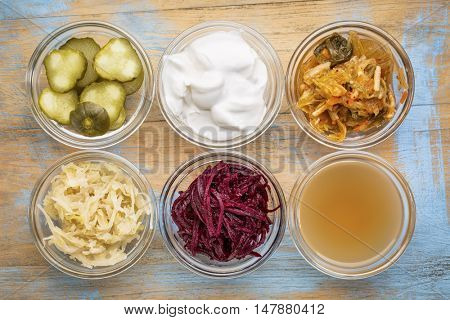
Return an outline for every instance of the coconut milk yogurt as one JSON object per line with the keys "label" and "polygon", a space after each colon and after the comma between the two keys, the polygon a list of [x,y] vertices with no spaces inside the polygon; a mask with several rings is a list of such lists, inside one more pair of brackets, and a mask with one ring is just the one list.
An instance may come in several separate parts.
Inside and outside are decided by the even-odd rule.
{"label": "coconut milk yogurt", "polygon": [[267,68],[254,49],[246,42],[238,31],[216,31],[208,34],[194,40],[180,52],[165,56],[165,65],[162,76],[164,95],[168,106],[175,115],[180,118],[198,135],[213,140],[224,141],[254,131],[263,119],[267,109],[264,94],[267,85],[268,77]]}

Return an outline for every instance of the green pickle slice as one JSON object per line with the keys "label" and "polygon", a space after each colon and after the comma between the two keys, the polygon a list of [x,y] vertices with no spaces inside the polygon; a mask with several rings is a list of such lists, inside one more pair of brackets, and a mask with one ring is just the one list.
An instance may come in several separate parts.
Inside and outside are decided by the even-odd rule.
{"label": "green pickle slice", "polygon": [[107,132],[110,126],[110,119],[106,110],[102,107],[94,103],[90,102],[84,102],[79,104],[77,108],[70,113],[70,122],[75,130],[86,136],[95,136],[102,135]]}
{"label": "green pickle slice", "polygon": [[94,61],[94,67],[99,76],[108,80],[117,80],[121,82],[125,82],[130,81],[138,77],[141,73],[143,68],[140,60],[135,50],[127,39],[121,38],[112,38],[96,55]]}
{"label": "green pickle slice", "polygon": [[93,64],[94,59],[96,55],[100,49],[100,46],[96,43],[94,39],[88,37],[84,38],[72,38],[67,41],[60,49],[71,49],[80,51],[85,57],[87,61],[87,68],[83,78],[82,78],[75,84],[79,88],[83,88],[97,80],[98,75],[94,69]]}
{"label": "green pickle slice", "polygon": [[77,106],[78,102],[78,96],[76,90],[72,90],[66,93],[60,93],[56,92],[49,88],[45,88],[40,94],[38,102],[41,109],[47,117],[51,119],[56,121],[61,124],[66,125],[70,124],[70,115],[71,111],[75,110]]}
{"label": "green pickle slice", "polygon": [[130,95],[136,92],[142,85],[144,78],[144,74],[142,71],[139,76],[136,78],[132,80],[127,82],[123,82],[122,84],[124,87],[127,95]]}
{"label": "green pickle slice", "polygon": [[87,61],[83,54],[77,50],[67,48],[65,49],[59,49],[53,50],[45,57],[44,62],[45,70],[46,68],[47,79],[51,89],[56,92],[63,93],[69,91],[74,88],[78,80],[84,77],[87,67]]}
{"label": "green pickle slice", "polygon": [[126,119],[127,113],[125,108],[122,108],[121,112],[120,112],[119,116],[114,123],[112,123],[109,129],[111,130],[115,130],[121,127],[124,123]]}
{"label": "green pickle slice", "polygon": [[124,88],[119,82],[113,81],[102,81],[100,82],[95,82],[86,87],[82,92],[80,96],[80,103],[87,102],[91,102],[96,104],[104,108],[109,115],[110,123],[114,123],[118,118],[122,109],[124,106],[126,97],[126,93]]}

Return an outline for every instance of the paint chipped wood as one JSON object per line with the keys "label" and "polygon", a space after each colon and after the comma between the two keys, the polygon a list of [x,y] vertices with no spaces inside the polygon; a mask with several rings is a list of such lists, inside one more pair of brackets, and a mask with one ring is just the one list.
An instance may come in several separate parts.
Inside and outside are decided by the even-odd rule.
{"label": "paint chipped wood", "polygon": [[[20,0],[0,3],[0,117],[0,202],[0,298],[50,299],[55,298],[99,299],[126,298],[257,299],[262,298],[329,299],[403,299],[450,298],[450,251],[449,180],[450,121],[448,29],[448,3],[444,1],[290,1],[286,0],[268,1],[249,0],[237,1],[127,1],[125,5],[120,1],[69,1]],[[34,49],[47,33],[64,24],[78,20],[95,19],[111,22],[129,31],[143,44],[155,68],[165,47],[179,32],[201,21],[231,18],[259,30],[275,47],[286,69],[290,56],[303,38],[322,25],[339,20],[357,19],[373,23],[387,30],[404,46],[413,63],[416,76],[416,94],[411,112],[396,134],[383,143],[368,150],[383,157],[399,168],[409,181],[415,196],[417,208],[417,224],[412,242],[397,264],[387,271],[371,279],[356,281],[336,280],[321,274],[306,263],[297,252],[287,233],[279,249],[267,264],[253,274],[226,282],[201,278],[188,272],[171,257],[158,234],[143,259],[128,271],[114,278],[101,281],[88,281],[71,278],[49,266],[34,247],[28,225],[27,212],[30,193],[34,184],[47,167],[60,157],[75,150],[58,143],[45,134],[32,117],[23,81],[28,61]],[[150,181],[157,194],[172,171],[185,160],[203,151],[178,137],[163,120],[156,101],[148,118],[140,130],[126,141],[108,150],[126,158],[137,164]],[[272,127],[260,138],[241,150],[260,160],[274,172],[288,196],[297,176],[312,162],[331,151],[307,138],[296,125],[285,102],[282,111]]]}

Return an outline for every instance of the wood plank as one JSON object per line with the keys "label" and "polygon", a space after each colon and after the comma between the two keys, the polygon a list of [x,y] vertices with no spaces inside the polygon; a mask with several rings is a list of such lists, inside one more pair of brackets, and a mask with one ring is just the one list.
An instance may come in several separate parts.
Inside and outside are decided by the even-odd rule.
{"label": "wood plank", "polygon": [[44,0],[34,0],[30,1],[24,0],[15,0],[17,1],[7,3],[3,2],[0,3],[0,20],[7,20],[33,18],[37,17],[60,16],[70,15],[71,16],[79,16],[92,13],[100,14],[111,13],[115,14],[120,13],[143,12],[179,9],[187,10],[194,9],[201,9],[223,7],[238,7],[262,4],[276,5],[280,3],[289,2],[308,2],[304,0],[243,0],[231,2],[226,0],[192,0],[188,1],[170,0],[163,0],[143,1],[139,0],[117,1],[98,0],[94,2],[87,0],[60,0],[52,1],[52,5],[44,5],[48,2]]}
{"label": "wood plank", "polygon": [[[47,266],[32,244],[25,217],[29,191],[43,169],[57,158],[67,153],[67,149],[57,144],[52,159],[31,159],[26,167],[19,166],[14,162],[4,168],[9,172],[16,171],[8,177],[21,177],[8,185],[9,189],[22,190],[23,194],[8,205],[2,207],[7,212],[17,212],[21,214],[8,214],[0,219],[0,225],[4,226],[2,236],[8,240],[0,245],[0,264],[7,283],[0,282],[8,295],[15,294],[19,297],[32,297],[35,291],[30,291],[29,286],[39,291],[43,298],[58,296],[69,298],[81,298],[96,291],[103,298],[190,298],[236,298],[238,292],[249,298],[311,298],[335,298],[338,291],[341,298],[443,298],[445,293],[433,287],[439,284],[448,289],[448,277],[445,272],[449,262],[448,257],[440,255],[446,250],[449,239],[445,211],[436,211],[436,204],[442,203],[441,185],[433,186],[433,172],[422,172],[419,180],[414,178],[416,172],[400,167],[409,179],[418,203],[419,221],[413,242],[405,255],[394,268],[373,279],[358,282],[357,292],[352,282],[338,281],[322,275],[307,265],[296,251],[288,235],[277,253],[267,265],[253,275],[232,282],[223,287],[223,283],[206,280],[191,274],[175,262],[164,248],[159,233],[143,260],[131,270],[111,281],[102,282],[98,285],[70,278]],[[301,132],[289,115],[280,115],[276,123],[266,135],[242,150],[264,163],[274,172],[285,190],[287,198],[294,181],[293,176],[298,176],[308,164],[327,153],[327,149],[318,146]],[[179,163],[201,151],[175,135],[165,122],[157,123],[146,123],[138,135],[134,135],[127,143],[126,148],[120,148],[120,154],[138,165],[159,194],[166,179]],[[406,163],[418,153],[417,145],[409,144],[399,146],[397,152],[392,152],[392,139],[370,150],[393,163]],[[421,109],[414,108],[411,116],[400,131],[419,135],[430,134],[437,128],[431,127],[425,132],[417,130]],[[26,135],[16,140],[18,145],[40,144]],[[281,265],[284,271],[282,278],[271,273]],[[147,284],[146,288],[131,285],[130,281]],[[445,150],[449,148],[448,139],[441,147]],[[268,290],[276,283],[280,284],[280,288]],[[15,292],[16,286],[25,286],[25,289]],[[411,282],[418,282],[420,286],[412,288]],[[269,284],[259,283],[263,279],[269,279]],[[428,106],[429,111],[435,110],[437,106]],[[28,150],[27,156],[32,156],[33,150]],[[10,288],[12,278],[16,284]],[[37,272],[44,272],[36,279]],[[187,290],[194,283],[195,289]],[[8,248],[14,243],[14,251]],[[253,287],[255,291],[249,291],[248,287]],[[7,181],[0,183],[4,187]],[[23,176],[25,169],[28,175]]]}
{"label": "wood plank", "polygon": [[[156,1],[151,7],[134,8],[135,1],[129,1],[119,10],[120,2],[104,1],[91,10],[84,1],[66,2],[67,8],[59,7],[60,1],[43,13],[36,9],[40,0],[25,2],[19,0],[18,5],[26,4],[26,16],[37,17],[29,20],[3,14],[8,19],[0,22],[0,114],[4,120],[0,122],[0,275],[0,298],[78,298],[82,299],[143,298],[183,298],[226,299],[293,298],[424,299],[449,298],[450,290],[450,234],[449,197],[450,103],[448,85],[448,21],[445,1],[422,2],[374,1],[293,1],[257,4],[255,0],[237,1],[228,5],[228,1],[199,2]],[[335,20],[358,19],[377,24],[395,36],[407,50],[416,71],[416,94],[412,110],[395,135],[369,151],[381,156],[399,168],[408,180],[415,195],[418,215],[415,236],[406,252],[392,269],[371,279],[353,282],[333,279],[317,272],[301,258],[287,233],[278,251],[266,265],[249,276],[224,282],[201,278],[184,269],[168,253],[158,232],[148,252],[138,264],[124,274],[106,281],[87,281],[70,278],[50,267],[39,254],[32,242],[26,212],[32,187],[41,174],[57,159],[75,150],[54,141],[41,130],[31,115],[23,81],[29,56],[45,34],[66,23],[83,19],[97,19],[113,23],[126,29],[136,36],[146,49],[155,68],[165,47],[179,32],[201,21],[231,18],[255,28],[268,38],[279,54],[285,70],[291,55],[301,40],[316,28]],[[125,142],[107,150],[125,157],[138,165],[159,195],[168,176],[184,161],[203,151],[178,137],[163,119],[155,102],[151,113],[140,130]],[[282,185],[287,197],[296,179],[307,166],[320,157],[332,151],[307,138],[293,120],[284,101],[282,111],[271,128],[260,138],[239,150],[259,160],[272,170]]]}
{"label": "wood plank", "polygon": [[[277,6],[276,10],[270,5],[264,5],[241,8],[232,7],[195,10],[174,10],[159,12],[145,12],[118,14],[87,15],[82,17],[54,17],[28,20],[0,21],[0,34],[5,34],[0,40],[0,61],[9,61],[8,65],[0,62],[0,76],[7,83],[0,88],[0,103],[7,103],[8,99],[13,100],[24,106],[28,104],[22,80],[18,83],[14,80],[23,77],[29,58],[41,39],[49,32],[66,23],[83,19],[97,19],[111,22],[123,27],[137,37],[149,54],[155,70],[164,49],[176,35],[185,29],[201,21],[226,19],[231,16],[235,21],[245,23],[257,29],[269,40],[277,51],[285,69],[293,52],[303,38],[315,29],[334,20],[336,16],[351,20],[356,13],[349,13],[345,6],[335,6],[329,3],[306,5],[300,3],[285,3]],[[441,82],[438,90],[438,79],[445,79],[449,75],[448,52],[444,50],[448,43],[445,32],[448,27],[441,22],[445,14],[438,9],[443,7],[437,2],[421,11],[423,5],[422,1],[412,1],[401,10],[402,29],[398,29],[399,23],[394,21],[398,13],[388,9],[394,3],[383,3],[374,7],[367,21],[375,23],[395,36],[405,47],[410,56],[416,71],[416,87],[415,104],[445,103],[445,93],[449,83]],[[149,118],[161,120],[155,104]],[[364,15],[366,8],[356,3],[354,11]],[[307,17],[315,15],[314,23]],[[261,21],[276,21],[273,25]],[[282,111],[286,111],[288,107],[285,103]],[[19,40],[21,49],[17,50]],[[11,55],[12,51],[17,53]]]}

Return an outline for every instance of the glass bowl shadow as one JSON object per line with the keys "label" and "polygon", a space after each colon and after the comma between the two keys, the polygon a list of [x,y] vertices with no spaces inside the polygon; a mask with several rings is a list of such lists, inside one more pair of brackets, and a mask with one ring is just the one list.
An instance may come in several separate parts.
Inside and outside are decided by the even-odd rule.
{"label": "glass bowl shadow", "polygon": [[[109,23],[98,21],[79,21],[61,27],[49,34],[36,48],[30,59],[26,74],[26,90],[30,100],[33,116],[44,131],[57,141],[69,146],[80,149],[100,149],[112,146],[125,140],[137,130],[146,118],[151,108],[155,93],[155,86],[153,70],[149,59],[142,45],[131,35],[122,29]],[[127,116],[124,124],[118,129],[109,131],[103,135],[92,137],[85,136],[77,132],[69,126],[62,125],[48,118],[42,111],[38,103],[39,95],[44,88],[48,86],[45,69],[43,62],[46,56],[53,50],[58,48],[73,37],[80,38],[91,37],[101,46],[105,45],[109,39],[117,37],[125,38],[131,43],[142,63],[144,75],[143,83],[138,91],[127,97],[125,105]]]}
{"label": "glass bowl shadow", "polygon": [[[308,263],[318,270],[326,274],[334,277],[344,279],[362,279],[376,275],[384,271],[393,265],[405,251],[413,235],[415,226],[416,216],[416,209],[413,195],[407,182],[400,172],[382,158],[367,152],[359,151],[340,151],[325,156],[319,159],[310,166],[298,179],[293,188],[289,199],[288,222],[290,235],[295,245],[300,253]],[[349,162],[349,161],[369,164],[380,170],[390,179],[397,190],[401,201],[403,210],[400,230],[396,238],[387,252],[379,256],[376,260],[364,265],[356,266],[351,266],[332,262],[313,250],[308,244],[301,232],[301,212],[299,203],[303,192],[311,179],[316,173],[330,165],[342,162]]]}
{"label": "glass bowl shadow", "polygon": [[[286,74],[286,96],[293,117],[302,130],[310,137],[314,140],[328,147],[341,150],[369,148],[383,141],[392,135],[399,127],[407,115],[411,107],[414,95],[414,71],[410,60],[407,54],[401,45],[392,36],[382,29],[364,22],[354,21],[342,21],[326,25],[315,31],[302,41],[293,54],[289,63]],[[363,132],[353,132],[347,135],[344,141],[340,142],[336,142],[329,139],[323,134],[317,131],[313,128],[302,110],[296,106],[301,95],[300,88],[302,81],[300,70],[300,66],[312,56],[314,49],[328,37],[335,33],[348,37],[349,31],[356,31],[361,38],[365,38],[377,41],[381,45],[389,49],[398,65],[401,73],[403,72],[408,86],[407,91],[407,99],[402,103],[400,102],[403,92],[399,85],[399,82],[394,71],[393,80],[393,90],[396,102],[396,111],[394,117],[380,126],[372,128]]]}
{"label": "glass bowl shadow", "polygon": [[[242,276],[251,272],[262,266],[278,248],[284,235],[286,224],[286,201],[281,187],[274,176],[263,166],[255,160],[241,153],[229,151],[215,151],[201,154],[181,165],[170,177],[163,188],[160,204],[159,227],[165,243],[169,251],[181,264],[194,273],[211,278],[234,278]],[[278,210],[269,214],[272,224],[265,243],[255,250],[261,254],[260,258],[249,256],[240,260],[236,259],[226,262],[212,261],[208,256],[201,254],[193,256],[185,249],[183,240],[177,233],[178,228],[172,219],[171,214],[172,204],[178,196],[180,191],[186,190],[196,177],[202,173],[209,166],[213,166],[221,161],[240,164],[262,173],[267,178],[270,189],[268,207],[273,208],[280,206]]]}
{"label": "glass bowl shadow", "polygon": [[[276,52],[269,42],[259,33],[253,29],[247,26],[233,22],[223,21],[209,21],[192,27],[184,31],[171,42],[165,51],[161,59],[159,64],[157,92],[159,104],[162,114],[173,130],[183,138],[192,143],[205,148],[220,150],[239,147],[253,141],[265,132],[271,125],[274,121],[281,107],[284,91],[284,74],[281,62]],[[162,76],[166,64],[165,57],[172,54],[179,53],[193,41],[210,33],[219,31],[238,31],[246,42],[253,48],[266,66],[268,73],[267,87],[264,96],[267,108],[266,113],[260,124],[252,131],[245,132],[241,135],[224,140],[213,138],[217,135],[213,128],[205,128],[205,131],[211,130],[211,139],[198,134],[171,110],[165,98]]]}
{"label": "glass bowl shadow", "polygon": [[[135,264],[145,254],[151,243],[156,231],[156,227],[158,211],[158,207],[156,199],[152,189],[149,183],[146,179],[132,163],[121,157],[108,152],[107,151],[81,151],[70,154],[60,159],[47,170],[36,183],[31,195],[29,210],[29,220],[34,242],[38,250],[47,261],[55,268],[71,276],[86,279],[101,279],[111,277],[123,272]],[[144,228],[140,234],[140,238],[128,244],[126,249],[127,257],[126,259],[112,266],[87,268],[77,261],[72,259],[67,255],[60,251],[53,245],[48,245],[44,239],[52,234],[47,224],[44,216],[40,211],[38,204],[42,205],[43,201],[51,186],[52,179],[61,172],[61,167],[72,162],[76,163],[82,161],[111,163],[123,170],[126,175],[130,177],[137,187],[139,191],[148,195],[150,200],[150,209],[154,214],[145,215],[142,222]]]}

